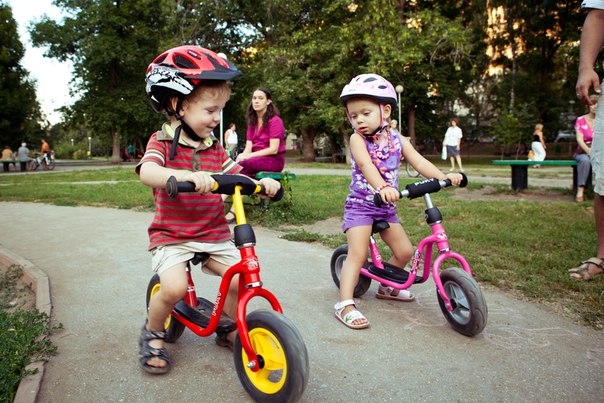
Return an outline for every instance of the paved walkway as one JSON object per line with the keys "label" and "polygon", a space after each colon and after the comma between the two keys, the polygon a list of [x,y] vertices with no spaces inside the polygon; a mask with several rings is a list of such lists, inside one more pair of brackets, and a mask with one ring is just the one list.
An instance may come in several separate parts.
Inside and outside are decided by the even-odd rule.
{"label": "paved walkway", "polygon": [[[280,298],[285,313],[298,327],[307,345],[310,361],[310,378],[302,402],[376,402],[380,401],[447,402],[457,401],[532,402],[596,402],[604,397],[604,333],[577,325],[539,306],[518,300],[495,290],[484,290],[489,311],[488,323],[482,335],[472,338],[459,335],[448,326],[439,309],[433,285],[429,283],[413,287],[418,299],[411,303],[398,303],[374,299],[376,283],[358,303],[371,322],[372,328],[361,331],[348,330],[334,318],[332,307],[338,294],[329,274],[330,250],[322,246],[285,241],[275,232],[258,227],[256,234],[264,284]],[[234,402],[251,401],[240,385],[234,367],[232,353],[215,345],[212,338],[200,338],[187,331],[176,344],[168,346],[175,366],[169,375],[155,377],[142,372],[137,362],[137,338],[145,317],[145,289],[151,275],[146,233],[152,214],[127,210],[81,207],[75,208],[26,203],[0,203],[0,211],[5,219],[0,234],[0,250],[25,259],[49,277],[52,302],[52,321],[64,327],[52,337],[59,353],[46,364],[38,402],[173,402],[198,401]],[[216,291],[217,279],[196,272],[198,292],[212,300]]]}

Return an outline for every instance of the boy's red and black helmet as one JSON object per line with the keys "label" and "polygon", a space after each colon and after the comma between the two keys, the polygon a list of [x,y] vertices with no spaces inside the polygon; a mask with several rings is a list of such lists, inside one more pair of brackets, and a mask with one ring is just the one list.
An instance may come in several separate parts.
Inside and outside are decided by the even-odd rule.
{"label": "boy's red and black helmet", "polygon": [[195,87],[205,80],[228,80],[243,74],[231,62],[212,51],[198,46],[180,46],[169,50],[161,54],[149,65],[146,75],[146,92],[155,111],[160,112],[164,111],[166,101],[171,97],[176,96],[181,99],[192,92]]}

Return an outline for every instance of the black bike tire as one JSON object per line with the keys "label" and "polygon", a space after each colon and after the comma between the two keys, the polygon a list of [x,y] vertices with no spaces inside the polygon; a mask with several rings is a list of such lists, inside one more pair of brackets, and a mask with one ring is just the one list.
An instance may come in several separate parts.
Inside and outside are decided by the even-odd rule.
{"label": "black bike tire", "polygon": [[[307,385],[309,376],[309,361],[307,349],[301,335],[291,321],[282,314],[269,310],[257,310],[247,315],[246,321],[251,337],[252,347],[257,341],[261,344],[266,344],[267,339],[274,348],[270,351],[264,350],[266,357],[260,356],[261,368],[259,373],[255,373],[247,368],[247,358],[243,350],[239,334],[235,338],[233,346],[235,367],[242,386],[255,401],[264,402],[296,402],[301,398]],[[268,354],[273,352],[278,356],[283,355],[285,364],[283,369],[276,368],[274,363],[268,367],[263,367],[263,363],[271,358]],[[265,373],[266,368],[271,368],[270,374]],[[285,379],[277,377],[285,372]]]}
{"label": "black bike tire", "polygon": [[[183,334],[185,327],[184,325],[170,315],[169,315],[164,324],[164,329],[166,332],[166,336],[165,341],[168,343],[173,343],[177,341],[179,337]],[[146,297],[146,304],[147,310],[149,307],[149,303],[152,295],[158,291],[156,287],[160,287],[160,278],[156,273],[150,280],[147,288]]]}

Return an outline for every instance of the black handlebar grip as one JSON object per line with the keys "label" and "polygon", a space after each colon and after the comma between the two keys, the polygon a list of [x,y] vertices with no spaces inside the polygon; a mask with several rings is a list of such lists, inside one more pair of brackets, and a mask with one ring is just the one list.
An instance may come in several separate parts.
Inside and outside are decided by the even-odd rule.
{"label": "black handlebar grip", "polygon": [[195,192],[195,184],[191,182],[178,182],[174,176],[170,176],[166,184],[166,190],[170,198],[175,198],[179,192]]}
{"label": "black handlebar grip", "polygon": [[284,194],[284,189],[282,185],[277,192],[271,199],[272,200],[276,202],[281,200],[283,198]]}
{"label": "black handlebar grip", "polygon": [[459,185],[460,188],[466,187],[468,183],[468,179],[466,175],[464,173],[460,173],[462,176],[462,180]]}
{"label": "black handlebar grip", "polygon": [[430,178],[432,179],[427,179],[407,185],[405,189],[409,192],[408,198],[411,199],[423,196],[424,194],[437,192],[442,188],[438,180],[434,178]]}
{"label": "black handlebar grip", "polygon": [[375,193],[373,198],[374,203],[377,207],[381,207],[383,203],[383,202],[379,193]]}

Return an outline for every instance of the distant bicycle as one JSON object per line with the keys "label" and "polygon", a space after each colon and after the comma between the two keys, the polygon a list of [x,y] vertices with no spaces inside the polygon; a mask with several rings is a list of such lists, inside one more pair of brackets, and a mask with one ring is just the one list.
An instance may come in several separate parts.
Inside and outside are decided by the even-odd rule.
{"label": "distant bicycle", "polygon": [[403,156],[401,156],[401,166],[403,165],[405,166],[405,170],[408,176],[414,178],[418,177],[420,175],[418,171],[416,171],[414,167],[407,161],[405,160]]}
{"label": "distant bicycle", "polygon": [[41,165],[44,170],[52,170],[55,168],[55,164],[54,151],[50,151],[49,153],[45,153],[36,157],[31,160],[31,170],[37,170]]}

